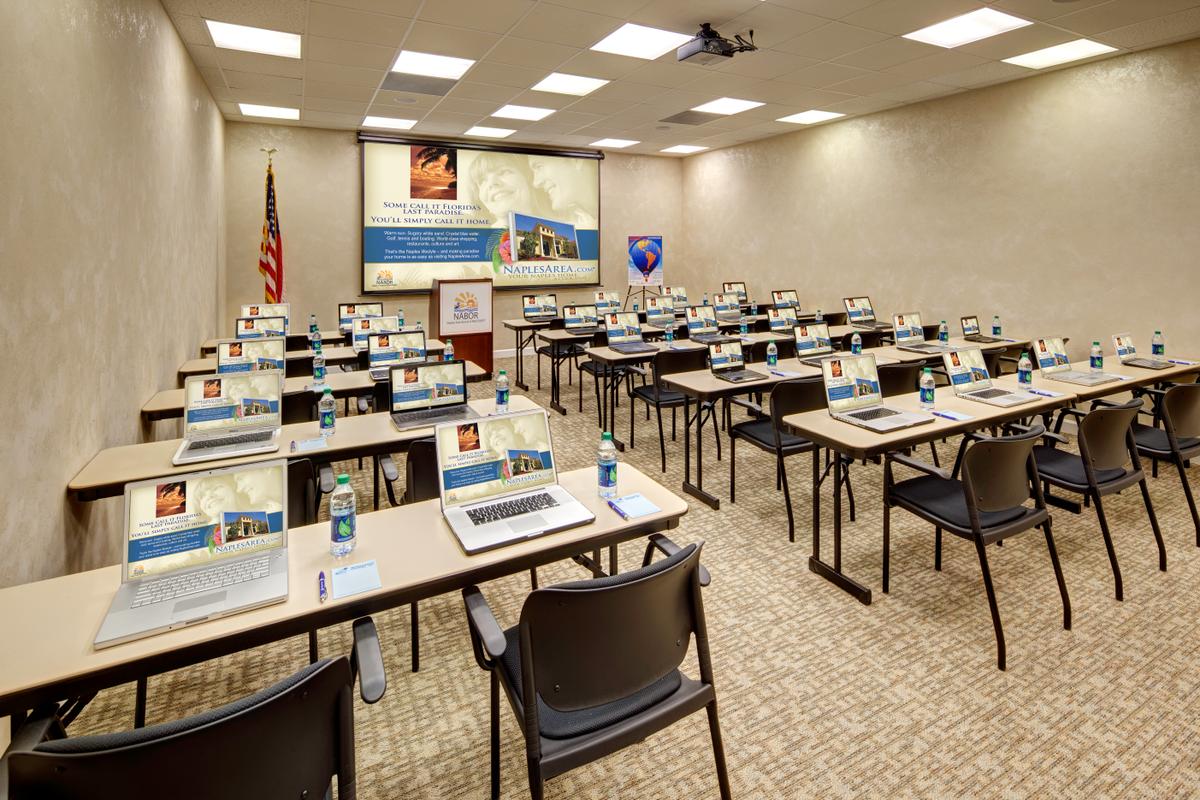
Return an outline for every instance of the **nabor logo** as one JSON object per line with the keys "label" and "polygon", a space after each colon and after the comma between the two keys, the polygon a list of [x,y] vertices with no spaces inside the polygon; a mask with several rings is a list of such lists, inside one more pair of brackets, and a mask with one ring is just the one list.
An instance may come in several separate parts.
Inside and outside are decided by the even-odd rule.
{"label": "nabor logo", "polygon": [[475,295],[468,291],[464,291],[455,296],[454,301],[454,311],[478,310],[478,301]]}
{"label": "nabor logo", "polygon": [[379,269],[377,272],[375,281],[376,285],[391,285],[394,281],[393,272],[389,269]]}

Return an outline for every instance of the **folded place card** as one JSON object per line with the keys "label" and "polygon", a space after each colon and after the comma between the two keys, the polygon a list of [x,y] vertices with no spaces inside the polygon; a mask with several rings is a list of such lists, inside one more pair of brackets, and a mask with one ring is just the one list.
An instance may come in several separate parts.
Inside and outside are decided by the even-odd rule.
{"label": "folded place card", "polygon": [[332,572],[332,595],[335,600],[380,588],[381,584],[377,563],[374,559],[364,562],[335,568]]}

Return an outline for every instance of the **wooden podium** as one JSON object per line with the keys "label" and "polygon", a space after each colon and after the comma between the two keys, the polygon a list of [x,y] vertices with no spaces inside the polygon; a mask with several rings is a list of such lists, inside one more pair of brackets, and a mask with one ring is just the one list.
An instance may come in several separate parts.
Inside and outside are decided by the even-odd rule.
{"label": "wooden podium", "polygon": [[441,341],[453,340],[455,358],[472,361],[490,375],[493,371],[493,287],[491,278],[437,280],[433,282],[430,303],[430,332]]}

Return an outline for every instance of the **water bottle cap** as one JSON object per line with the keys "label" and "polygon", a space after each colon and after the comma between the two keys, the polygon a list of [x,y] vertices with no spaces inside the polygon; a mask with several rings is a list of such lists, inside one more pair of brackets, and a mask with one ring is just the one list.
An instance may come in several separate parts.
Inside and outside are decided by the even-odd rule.
{"label": "water bottle cap", "polygon": [[328,395],[332,394],[332,388],[330,387],[325,387],[322,393]]}
{"label": "water bottle cap", "polygon": [[1160,330],[1156,330],[1155,333],[1155,335],[1161,335],[1161,331]]}
{"label": "water bottle cap", "polygon": [[1093,341],[1093,346],[1099,346],[1099,341],[1097,340],[1098,341]]}
{"label": "water bottle cap", "polygon": [[507,375],[506,370],[500,370],[499,373],[499,375]]}
{"label": "water bottle cap", "polygon": [[340,486],[341,485],[348,485],[350,482],[350,476],[344,473],[338,475],[336,479],[336,484]]}
{"label": "water bottle cap", "polygon": [[612,441],[612,433],[606,431],[602,433],[602,441]]}
{"label": "water bottle cap", "polygon": [[926,367],[922,370],[924,374],[931,374],[931,370],[932,371],[930,367]]}

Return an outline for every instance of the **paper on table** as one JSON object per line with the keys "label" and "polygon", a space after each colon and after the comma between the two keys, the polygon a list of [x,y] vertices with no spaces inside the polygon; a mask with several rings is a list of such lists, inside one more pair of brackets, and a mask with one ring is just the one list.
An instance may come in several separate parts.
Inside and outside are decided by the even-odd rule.
{"label": "paper on table", "polygon": [[1033,394],[1048,397],[1059,397],[1063,396],[1063,393],[1045,389],[1037,389],[1026,387],[1023,390]]}
{"label": "paper on table", "polygon": [[934,415],[954,421],[963,421],[972,419],[972,416],[959,412],[948,410],[938,410],[930,412]]}
{"label": "paper on table", "polygon": [[626,520],[644,516],[658,512],[660,508],[640,493],[635,493],[610,500],[609,505]]}
{"label": "paper on table", "polygon": [[802,373],[778,368],[769,368],[770,374],[777,377],[786,378],[802,377]]}
{"label": "paper on table", "polygon": [[332,571],[332,595],[335,600],[380,588],[381,584],[377,563],[374,559],[364,562],[338,567]]}
{"label": "paper on table", "polygon": [[319,437],[310,439],[298,441],[293,440],[290,449],[291,452],[308,452],[326,448],[328,444],[326,437]]}

